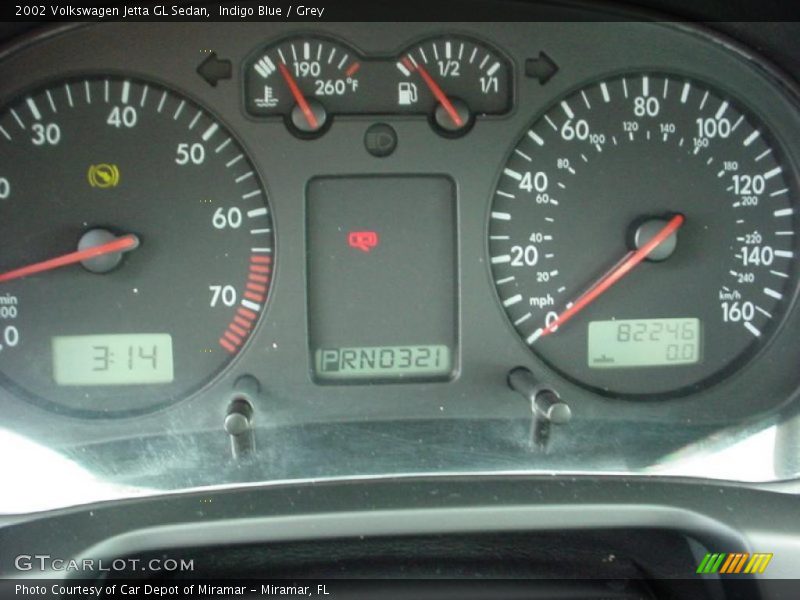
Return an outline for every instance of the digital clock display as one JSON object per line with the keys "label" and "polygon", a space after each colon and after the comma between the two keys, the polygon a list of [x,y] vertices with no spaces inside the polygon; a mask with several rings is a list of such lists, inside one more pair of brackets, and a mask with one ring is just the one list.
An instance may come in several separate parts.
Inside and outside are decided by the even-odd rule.
{"label": "digital clock display", "polygon": [[170,383],[174,380],[172,338],[170,334],[108,334],[104,335],[62,336],[52,337],[53,372],[56,383],[63,386],[84,386],[162,384]]}
{"label": "digital clock display", "polygon": [[661,319],[640,319],[597,321],[589,323],[588,340],[588,365],[593,368],[646,367],[694,364],[700,360],[701,338],[701,324],[698,318],[663,318]]}

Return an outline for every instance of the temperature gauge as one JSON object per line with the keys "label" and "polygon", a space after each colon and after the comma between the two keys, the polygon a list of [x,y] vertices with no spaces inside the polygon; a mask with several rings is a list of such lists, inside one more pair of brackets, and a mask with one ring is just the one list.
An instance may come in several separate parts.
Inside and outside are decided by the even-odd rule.
{"label": "temperature gauge", "polygon": [[511,103],[510,68],[507,62],[494,51],[479,43],[460,37],[449,36],[436,38],[419,43],[403,53],[395,65],[399,75],[397,100],[399,112],[421,112],[429,115],[440,129],[452,133],[461,133],[467,130],[477,115],[502,114],[510,111]]}
{"label": "temperature gauge", "polygon": [[362,64],[355,52],[335,42],[314,38],[294,38],[270,47],[256,56],[247,66],[245,77],[245,100],[247,112],[255,116],[283,116],[291,126],[301,133],[312,134],[321,132],[329,122],[330,114],[346,112],[361,90],[359,74]]}
{"label": "temperature gauge", "polygon": [[341,43],[321,38],[292,38],[263,49],[252,56],[245,67],[245,106],[249,114],[256,117],[283,117],[289,127],[300,136],[313,137],[323,132],[331,123],[333,116],[410,115],[427,116],[438,131],[446,135],[459,135],[468,131],[476,116],[504,114],[511,108],[511,70],[508,62],[492,49],[466,38],[446,36],[420,43],[398,55],[379,57],[366,57]]}

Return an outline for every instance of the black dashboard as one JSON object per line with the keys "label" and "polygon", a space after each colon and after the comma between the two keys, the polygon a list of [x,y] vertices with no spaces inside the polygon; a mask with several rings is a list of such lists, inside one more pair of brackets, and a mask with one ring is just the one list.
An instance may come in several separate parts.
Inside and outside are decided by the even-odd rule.
{"label": "black dashboard", "polygon": [[[310,22],[186,21],[76,23],[34,28],[8,42],[0,58],[0,399],[4,417],[0,446],[18,452],[0,512],[15,515],[182,492],[210,495],[250,487],[447,478],[550,477],[667,481],[677,478],[765,489],[797,478],[800,311],[797,306],[800,215],[800,55],[775,41],[797,34],[792,23],[703,25],[575,5],[497,5],[497,22],[333,22],[313,14]],[[63,491],[41,496],[30,473]]]}

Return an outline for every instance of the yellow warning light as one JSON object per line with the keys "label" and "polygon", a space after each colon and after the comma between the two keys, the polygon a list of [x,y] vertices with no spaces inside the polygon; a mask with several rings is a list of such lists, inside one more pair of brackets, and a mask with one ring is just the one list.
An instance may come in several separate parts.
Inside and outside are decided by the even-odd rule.
{"label": "yellow warning light", "polygon": [[90,165],[87,174],[88,181],[91,187],[103,189],[112,188],[118,186],[120,181],[120,171],[116,164],[103,163]]}

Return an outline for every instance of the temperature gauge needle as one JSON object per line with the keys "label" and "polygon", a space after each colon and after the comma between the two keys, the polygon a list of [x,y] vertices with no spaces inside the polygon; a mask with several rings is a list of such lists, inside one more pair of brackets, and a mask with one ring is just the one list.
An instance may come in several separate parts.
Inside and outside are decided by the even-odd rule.
{"label": "temperature gauge needle", "polygon": [[308,125],[312,131],[319,129],[319,122],[317,118],[288,68],[284,63],[279,63],[278,68],[288,87],[296,103],[299,107]]}
{"label": "temperature gauge needle", "polygon": [[416,65],[416,69],[436,99],[444,109],[456,127],[463,127],[464,121],[453,104],[438,84],[423,65]]}
{"label": "temperature gauge needle", "polygon": [[0,274],[0,283],[6,282],[35,274],[52,270],[103,256],[135,250],[140,245],[137,235],[129,234],[120,237],[112,241],[36,263]]}
{"label": "temperature gauge needle", "polygon": [[648,241],[635,251],[630,251],[610,270],[588,288],[571,306],[561,313],[547,326],[536,331],[531,337],[530,344],[542,337],[552,334],[561,326],[588,306],[629,273],[684,224],[685,217],[679,214],[674,216]]}

